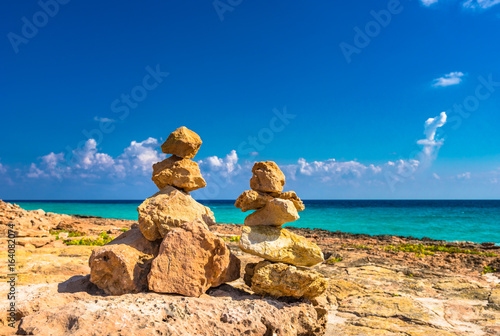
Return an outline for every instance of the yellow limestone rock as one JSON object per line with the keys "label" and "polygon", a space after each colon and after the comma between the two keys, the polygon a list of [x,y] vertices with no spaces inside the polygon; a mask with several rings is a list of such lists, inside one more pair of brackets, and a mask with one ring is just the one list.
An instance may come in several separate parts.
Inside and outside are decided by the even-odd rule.
{"label": "yellow limestone rock", "polygon": [[208,288],[218,286],[226,282],[237,280],[240,276],[240,260],[233,255],[222,239],[217,237],[201,222],[196,220],[169,231],[161,244],[159,254],[154,260],[148,277],[149,289],[160,293],[172,293],[195,297],[202,295]]}
{"label": "yellow limestone rock", "polygon": [[286,191],[288,192],[284,192],[279,195],[279,198],[289,200],[293,202],[297,211],[302,211],[306,208],[305,207],[302,200],[298,197],[294,191]]}
{"label": "yellow limestone rock", "polygon": [[292,201],[276,198],[268,201],[264,207],[258,210],[246,217],[244,223],[246,226],[269,225],[276,226],[280,226],[286,223],[295,221],[300,218],[295,207]]}
{"label": "yellow limestone rock", "polygon": [[253,176],[250,181],[250,188],[256,191],[269,192],[282,192],[285,181],[285,176],[276,163],[272,161],[264,161],[255,163],[252,169]]}
{"label": "yellow limestone rock", "polygon": [[207,226],[215,224],[215,219],[212,211],[208,207],[204,206],[196,201],[188,194],[171,186],[167,186],[160,191],[144,201],[138,208],[139,216],[139,227],[143,235],[149,240],[153,241],[164,237],[172,228],[181,226],[185,223],[190,222],[196,219],[200,219]]}
{"label": "yellow limestone rock", "polygon": [[128,293],[135,293],[148,290],[147,277],[151,267],[151,263],[153,259],[158,253],[160,241],[156,242],[148,241],[141,233],[139,229],[131,229],[104,246],[94,249],[89,259],[89,265],[91,269],[90,277],[90,281],[102,289],[108,294],[115,295],[120,295]]}
{"label": "yellow limestone rock", "polygon": [[239,246],[244,252],[261,257],[268,260],[276,262],[281,262],[298,266],[312,266],[324,261],[324,257],[322,251],[317,245],[303,237],[295,234],[283,228],[274,226],[243,226]]}
{"label": "yellow limestone rock", "polygon": [[328,283],[325,277],[319,273],[301,267],[297,267],[280,263],[272,263],[268,261],[262,261],[255,264],[247,264],[245,271],[245,282],[256,294],[265,295],[270,295],[276,297],[290,296],[299,298],[303,297],[312,299],[324,293],[328,287]]}
{"label": "yellow limestone rock", "polygon": [[198,164],[190,159],[185,159],[174,155],[166,159],[153,165],[153,173],[152,180],[160,190],[169,185],[182,189],[187,192],[193,191],[197,189],[205,187],[206,183],[201,174]]}
{"label": "yellow limestone rock", "polygon": [[163,153],[176,155],[183,158],[188,159],[194,158],[200,147],[202,143],[201,138],[194,132],[183,126],[179,128],[170,134],[166,141],[162,144],[161,148]]}
{"label": "yellow limestone rock", "polygon": [[247,190],[242,193],[237,199],[235,203],[235,207],[240,208],[243,213],[249,210],[256,210],[264,207],[269,200],[273,199],[273,197],[266,193],[253,190]]}

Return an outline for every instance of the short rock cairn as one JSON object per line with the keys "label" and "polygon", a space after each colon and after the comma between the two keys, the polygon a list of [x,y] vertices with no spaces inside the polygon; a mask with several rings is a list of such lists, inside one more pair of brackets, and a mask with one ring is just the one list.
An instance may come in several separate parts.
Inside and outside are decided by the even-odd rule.
{"label": "short rock cairn", "polygon": [[173,156],[153,165],[153,181],[160,191],[144,201],[138,208],[139,216],[139,228],[135,227],[121,235],[108,244],[93,251],[89,261],[91,272],[90,281],[109,294],[118,295],[149,290],[160,293],[172,293],[196,297],[202,295],[208,288],[218,286],[223,283],[237,280],[240,276],[240,260],[233,255],[223,240],[209,231],[208,226],[216,223],[212,210],[195,201],[188,192],[207,186],[196,162],[192,160],[203,143],[198,135],[185,127],[180,127],[170,135],[161,147],[163,152]]}
{"label": "short rock cairn", "polygon": [[244,278],[245,283],[257,294],[279,297],[287,296],[312,299],[322,294],[327,289],[327,280],[319,273],[306,268],[313,266],[324,261],[324,257],[318,246],[305,238],[295,234],[281,227],[282,225],[299,219],[298,211],[302,211],[306,208],[294,191],[282,192],[285,181],[285,176],[274,161],[256,162],[252,170],[253,175],[250,181],[250,190],[243,192],[235,202],[235,206],[243,211],[257,210],[245,218],[239,245],[242,251],[267,259],[258,263],[251,263],[246,266]]}

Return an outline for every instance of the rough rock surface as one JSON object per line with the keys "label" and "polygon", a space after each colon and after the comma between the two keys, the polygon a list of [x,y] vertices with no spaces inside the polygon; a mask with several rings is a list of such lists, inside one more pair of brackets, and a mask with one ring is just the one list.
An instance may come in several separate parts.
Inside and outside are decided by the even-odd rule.
{"label": "rough rock surface", "polygon": [[153,173],[152,180],[160,190],[169,185],[182,189],[187,192],[190,192],[206,186],[206,183],[201,174],[198,164],[190,159],[184,159],[174,155],[166,159],[153,165]]}
{"label": "rough rock surface", "polygon": [[194,297],[198,297],[209,288],[218,286],[225,282],[237,280],[240,275],[240,263],[238,258],[231,256],[231,252],[222,239],[217,237],[207,229],[203,222],[193,221],[171,230],[166,234],[161,244],[159,254],[153,261],[150,273],[148,277],[149,289],[158,293],[171,293]]}
{"label": "rough rock surface", "polygon": [[237,199],[235,203],[235,208],[240,208],[243,213],[249,210],[255,210],[263,208],[269,200],[273,199],[273,197],[266,193],[253,190],[247,190],[242,193]]}
{"label": "rough rock surface", "polygon": [[264,258],[271,261],[281,262],[298,266],[312,266],[324,261],[323,253],[317,245],[307,239],[280,227],[268,226],[252,226],[254,227],[243,226],[241,237],[239,241],[239,245],[242,251]]}
{"label": "rough rock surface", "polygon": [[91,269],[91,275],[90,280],[100,288],[104,290],[105,293],[113,295],[119,295],[127,293],[135,293],[147,290],[147,277],[153,256],[145,254],[127,245],[119,244],[117,245],[108,245],[100,247],[94,250],[89,260],[89,265]]}
{"label": "rough rock surface", "polygon": [[61,289],[61,284],[26,286],[19,288],[19,307],[21,320],[18,333],[43,336],[132,335],[136,336],[165,335],[172,336],[176,335],[233,336],[247,335],[252,336],[282,335],[287,336],[307,336],[323,335],[326,323],[325,316],[320,314],[312,305],[301,301],[291,302],[268,298],[264,299],[227,285],[211,290],[210,294],[197,298],[151,293],[128,294],[120,296],[98,296],[79,278],[81,290],[76,286],[71,290]]}
{"label": "rough rock surface", "polygon": [[91,270],[90,277],[90,281],[96,285],[106,293],[113,295],[120,295],[128,293],[135,293],[147,290],[148,286],[147,281],[147,277],[151,267],[151,263],[153,259],[158,253],[160,241],[152,242],[144,238],[139,229],[133,229],[124,233],[108,244],[94,249],[89,259],[89,265]]}
{"label": "rough rock surface", "polygon": [[171,186],[167,186],[151,197],[147,199],[138,207],[139,217],[139,227],[144,236],[149,240],[153,241],[163,237],[173,228],[178,227],[185,223],[199,219],[207,225],[211,225],[215,224],[215,219],[211,210],[207,207],[197,202],[188,194]]}
{"label": "rough rock surface", "polygon": [[163,153],[172,154],[186,159],[190,159],[194,158],[200,147],[202,143],[201,138],[194,132],[190,130],[185,127],[180,127],[170,134],[166,141],[162,144],[161,148]]}
{"label": "rough rock surface", "polygon": [[297,211],[301,211],[305,210],[305,206],[302,200],[298,197],[294,191],[288,191],[280,194],[279,198],[288,200],[292,201],[295,206]]}
{"label": "rough rock surface", "polygon": [[290,296],[299,298],[303,297],[312,299],[324,293],[328,287],[328,283],[325,277],[319,273],[305,268],[299,268],[281,263],[272,263],[268,261],[262,261],[258,263],[250,263],[246,265],[245,272],[245,282],[256,294],[269,295],[276,297]]}
{"label": "rough rock surface", "polygon": [[272,161],[264,161],[255,163],[252,169],[253,176],[250,180],[250,188],[256,191],[269,192],[282,192],[285,181],[285,176],[276,163]]}
{"label": "rough rock surface", "polygon": [[292,201],[276,198],[268,201],[264,207],[254,212],[245,218],[244,223],[247,226],[267,225],[274,226],[280,226],[286,223],[292,222],[300,218],[294,205]]}

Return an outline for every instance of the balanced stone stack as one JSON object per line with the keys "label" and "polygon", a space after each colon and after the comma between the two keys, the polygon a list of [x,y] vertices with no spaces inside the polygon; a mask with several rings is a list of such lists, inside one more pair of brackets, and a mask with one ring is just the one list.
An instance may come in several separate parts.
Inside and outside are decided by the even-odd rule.
{"label": "balanced stone stack", "polygon": [[123,234],[108,244],[93,251],[89,261],[91,269],[91,281],[108,294],[118,295],[149,290],[160,293],[172,293],[197,297],[204,293],[208,288],[218,286],[223,283],[233,281],[240,277],[240,260],[231,253],[223,240],[217,237],[207,227],[216,223],[211,209],[195,201],[188,192],[204,187],[206,183],[201,174],[197,163],[192,160],[201,146],[202,141],[198,135],[184,126],[171,133],[161,148],[163,152],[173,156],[153,165],[153,181],[160,191],[144,201],[138,208],[139,216],[139,226]]}
{"label": "balanced stone stack", "polygon": [[304,210],[305,206],[294,191],[283,192],[285,176],[274,161],[256,162],[252,170],[253,175],[250,181],[251,190],[243,192],[235,202],[235,206],[243,211],[257,210],[245,218],[239,245],[243,251],[267,260],[246,265],[244,281],[255,293],[263,295],[267,294],[278,297],[287,296],[313,298],[322,294],[327,289],[327,281],[321,274],[307,268],[315,265],[324,261],[324,256],[317,245],[303,237],[284,229],[282,225],[299,219],[298,212]]}

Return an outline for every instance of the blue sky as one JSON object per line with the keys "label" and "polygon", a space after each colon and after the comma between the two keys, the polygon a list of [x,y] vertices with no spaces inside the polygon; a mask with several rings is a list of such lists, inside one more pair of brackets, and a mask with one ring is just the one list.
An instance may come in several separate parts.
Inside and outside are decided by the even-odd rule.
{"label": "blue sky", "polygon": [[275,2],[235,0],[199,1],[105,1],[43,0],[2,3],[0,82],[2,86],[0,148],[0,199],[142,199],[157,191],[151,180],[152,164],[166,156],[158,148],[172,130],[184,125],[198,133],[204,142],[196,158],[209,187],[192,193],[195,198],[235,198],[249,187],[250,170],[254,161],[273,160],[281,166],[287,177],[286,190],[295,190],[303,198],[500,198],[500,94],[500,54],[497,33],[500,26],[500,0],[358,1],[354,2],[322,1],[311,4],[305,1]]}

